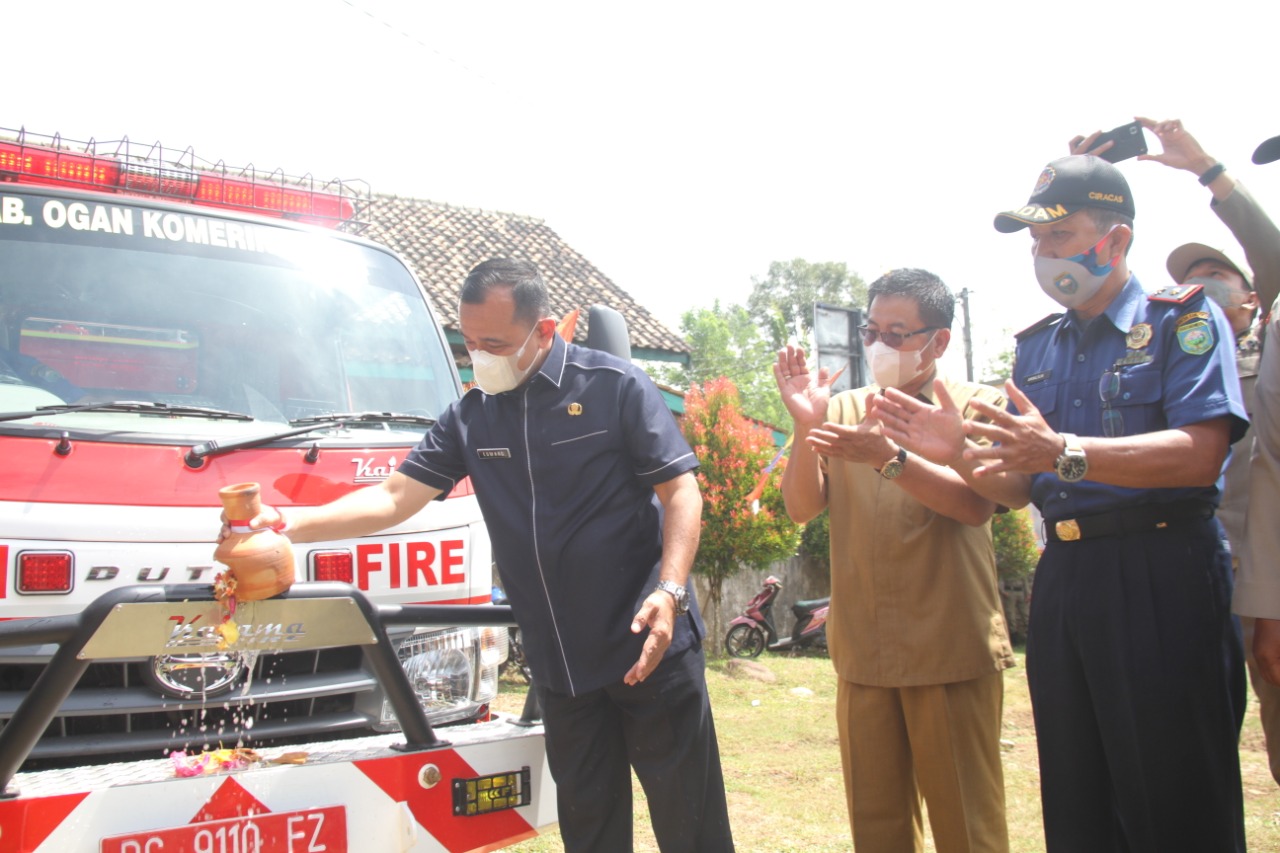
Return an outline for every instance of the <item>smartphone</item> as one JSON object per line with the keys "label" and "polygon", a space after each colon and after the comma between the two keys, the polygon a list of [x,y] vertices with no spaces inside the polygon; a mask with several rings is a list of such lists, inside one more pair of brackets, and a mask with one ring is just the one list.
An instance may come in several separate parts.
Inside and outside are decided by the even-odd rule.
{"label": "smartphone", "polygon": [[1110,162],[1114,163],[1147,153],[1148,149],[1143,132],[1143,128],[1140,122],[1135,121],[1121,126],[1100,135],[1093,145],[1094,150],[1109,141],[1114,141],[1114,145],[1109,149],[1097,155]]}

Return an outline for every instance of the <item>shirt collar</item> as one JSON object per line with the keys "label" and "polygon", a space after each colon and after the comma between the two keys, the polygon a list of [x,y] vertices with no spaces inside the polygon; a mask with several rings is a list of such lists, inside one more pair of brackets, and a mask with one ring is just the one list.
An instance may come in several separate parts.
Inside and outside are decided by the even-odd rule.
{"label": "shirt collar", "polygon": [[1131,275],[1125,286],[1103,313],[1119,331],[1127,334],[1139,312],[1140,308],[1147,299],[1147,295],[1135,276]]}
{"label": "shirt collar", "polygon": [[561,384],[567,360],[568,345],[557,331],[554,335],[550,351],[535,375],[541,375],[558,388]]}
{"label": "shirt collar", "polygon": [[935,359],[933,375],[929,379],[915,395],[916,399],[931,405],[936,405],[936,395],[934,387],[934,382],[939,379],[949,386],[950,383]]}
{"label": "shirt collar", "polygon": [[1082,323],[1073,311],[1068,311],[1055,331],[1055,341],[1073,331],[1082,335],[1085,329],[1095,321],[1104,317],[1118,330],[1127,334],[1147,296],[1136,276],[1131,274],[1125,285],[1099,317],[1088,323]]}
{"label": "shirt collar", "polygon": [[[932,405],[936,403],[933,385],[935,379],[943,379],[944,383],[950,384],[941,369],[940,365],[935,361],[933,374],[917,393],[913,395],[915,399]],[[883,394],[885,389],[873,382],[868,387],[873,394]]]}

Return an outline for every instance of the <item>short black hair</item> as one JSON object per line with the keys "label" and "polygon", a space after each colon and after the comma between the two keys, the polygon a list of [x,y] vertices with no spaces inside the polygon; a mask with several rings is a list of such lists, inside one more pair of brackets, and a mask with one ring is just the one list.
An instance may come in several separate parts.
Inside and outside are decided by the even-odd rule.
{"label": "short black hair", "polygon": [[460,302],[466,304],[482,304],[495,287],[510,287],[515,306],[513,319],[534,323],[550,315],[550,302],[545,283],[537,267],[530,262],[505,258],[494,258],[482,262],[471,270],[461,287]]}
{"label": "short black hair", "polygon": [[950,329],[954,321],[955,300],[951,291],[937,275],[922,269],[912,268],[891,270],[872,283],[868,290],[868,311],[877,296],[904,296],[912,299],[917,303],[921,319],[929,326]]}

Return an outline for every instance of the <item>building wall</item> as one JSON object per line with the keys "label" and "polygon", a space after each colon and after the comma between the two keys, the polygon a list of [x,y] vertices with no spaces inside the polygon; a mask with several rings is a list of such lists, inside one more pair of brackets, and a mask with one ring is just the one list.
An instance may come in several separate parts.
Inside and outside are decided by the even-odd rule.
{"label": "building wall", "polygon": [[[730,621],[744,611],[747,604],[763,587],[764,580],[771,574],[779,578],[783,585],[773,610],[775,626],[781,637],[790,636],[795,621],[790,606],[797,601],[828,597],[830,593],[830,580],[826,565],[801,554],[773,564],[766,570],[744,570],[723,582],[719,632],[721,641]],[[694,574],[699,603],[705,603],[709,599],[707,583],[703,577]],[[715,630],[709,623],[708,630]]]}

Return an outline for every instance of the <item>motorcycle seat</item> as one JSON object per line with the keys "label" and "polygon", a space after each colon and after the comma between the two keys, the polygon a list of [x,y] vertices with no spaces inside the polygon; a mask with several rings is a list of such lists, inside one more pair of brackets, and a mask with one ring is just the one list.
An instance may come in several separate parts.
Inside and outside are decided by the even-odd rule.
{"label": "motorcycle seat", "polygon": [[829,606],[830,597],[819,599],[795,602],[792,606],[793,613],[798,615],[811,612],[821,608]]}

